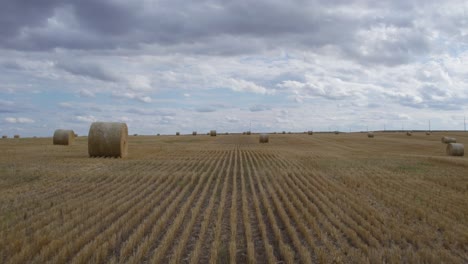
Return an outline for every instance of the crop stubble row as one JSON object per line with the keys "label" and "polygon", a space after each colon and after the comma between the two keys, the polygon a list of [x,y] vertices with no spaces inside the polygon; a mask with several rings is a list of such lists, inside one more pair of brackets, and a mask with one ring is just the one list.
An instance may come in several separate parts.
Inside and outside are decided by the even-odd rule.
{"label": "crop stubble row", "polygon": [[[440,199],[432,200],[438,185],[431,181],[421,181],[418,188],[402,180],[404,176],[376,166],[359,166],[322,170],[318,164],[308,158],[298,159],[300,152],[290,155],[288,151],[268,146],[257,146],[242,137],[241,144],[230,138],[230,142],[217,145],[202,151],[185,150],[177,152],[161,162],[149,160],[130,160],[121,162],[117,160],[104,160],[105,165],[117,167],[110,172],[104,165],[81,171],[72,171],[67,175],[42,176],[40,184],[16,186],[19,191],[31,191],[32,196],[18,195],[11,191],[0,195],[2,207],[11,208],[10,216],[13,220],[2,220],[0,228],[0,261],[6,263],[43,262],[102,263],[139,263],[143,262],[196,263],[228,261],[243,263],[274,263],[280,261],[288,263],[328,263],[333,261],[374,262],[409,262],[443,260],[447,262],[462,262],[467,260],[468,229],[466,225],[466,209],[460,199],[467,196],[460,191],[452,196],[439,194]],[[308,138],[301,138],[301,144],[314,141]]]}

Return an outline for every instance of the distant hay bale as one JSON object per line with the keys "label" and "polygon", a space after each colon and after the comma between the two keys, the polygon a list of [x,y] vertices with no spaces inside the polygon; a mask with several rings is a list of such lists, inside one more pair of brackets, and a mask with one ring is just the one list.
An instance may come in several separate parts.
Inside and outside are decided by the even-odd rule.
{"label": "distant hay bale", "polygon": [[431,132],[427,132],[424,134],[428,135],[431,135]]}
{"label": "distant hay bale", "polygon": [[334,131],[334,134],[338,135],[339,133],[339,131]]}
{"label": "distant hay bale", "polygon": [[259,142],[262,143],[268,143],[269,141],[269,135],[267,134],[260,134],[259,138]]}
{"label": "distant hay bale", "polygon": [[128,128],[125,123],[107,122],[95,122],[91,124],[88,136],[88,151],[90,157],[119,157],[123,158],[127,156],[128,152],[128,146],[127,142],[128,136]]}
{"label": "distant hay bale", "polygon": [[133,136],[138,136],[138,134],[133,134]]}
{"label": "distant hay bale", "polygon": [[21,136],[17,134],[15,135],[14,136],[15,139],[19,139],[20,137]]}
{"label": "distant hay bale", "polygon": [[406,133],[407,136],[412,136],[412,132],[409,131],[407,132]]}
{"label": "distant hay bale", "polygon": [[210,130],[210,136],[216,136],[217,135],[216,130]]}
{"label": "distant hay bale", "polygon": [[180,134],[180,132],[176,132],[176,136],[179,136]]}
{"label": "distant hay bale", "polygon": [[74,131],[72,130],[56,129],[53,136],[53,144],[56,145],[72,145],[74,141],[75,135]]}
{"label": "distant hay bale", "polygon": [[372,132],[368,132],[367,136],[369,137],[367,138],[374,138],[374,133]]}
{"label": "distant hay bale", "polygon": [[7,135],[3,135],[2,138],[3,139],[7,139],[9,137]]}
{"label": "distant hay bale", "polygon": [[451,143],[456,143],[456,138],[454,138],[450,137],[444,136],[441,138],[441,142],[446,144]]}
{"label": "distant hay bale", "polygon": [[157,132],[157,136],[160,136],[159,132],[158,134]]}
{"label": "distant hay bale", "polygon": [[195,132],[194,130],[192,133],[193,136],[196,136],[197,134],[196,130]]}
{"label": "distant hay bale", "polygon": [[308,131],[307,134],[309,135],[313,135],[313,131]]}
{"label": "distant hay bale", "polygon": [[464,156],[464,145],[460,143],[448,143],[446,149],[446,151],[447,155],[452,156]]}

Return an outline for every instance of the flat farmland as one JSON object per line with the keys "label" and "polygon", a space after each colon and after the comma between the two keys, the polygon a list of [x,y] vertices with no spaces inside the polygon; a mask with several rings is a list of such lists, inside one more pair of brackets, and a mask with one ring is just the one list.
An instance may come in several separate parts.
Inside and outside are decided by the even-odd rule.
{"label": "flat farmland", "polygon": [[458,142],[468,144],[468,133],[431,134],[375,133],[375,138],[368,138],[366,133],[334,134],[270,134],[270,144],[258,144],[258,135],[178,136],[129,136],[129,158],[89,158],[87,152],[87,137],[79,137],[72,146],[53,146],[51,138],[0,139],[0,263],[288,263],[468,263],[468,157],[446,157],[445,146],[439,139],[444,135],[456,137]]}

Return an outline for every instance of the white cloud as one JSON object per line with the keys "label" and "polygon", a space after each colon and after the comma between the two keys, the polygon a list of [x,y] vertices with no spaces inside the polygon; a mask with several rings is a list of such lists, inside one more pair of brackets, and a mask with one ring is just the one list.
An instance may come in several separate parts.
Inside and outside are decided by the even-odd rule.
{"label": "white cloud", "polygon": [[148,96],[143,95],[131,92],[114,92],[116,91],[112,92],[112,96],[122,98],[132,99],[137,100],[141,102],[147,103],[151,103],[152,102],[152,98]]}
{"label": "white cloud", "polygon": [[141,96],[137,97],[138,100],[146,103],[151,103],[152,101],[151,97],[147,96]]}
{"label": "white cloud", "polygon": [[239,118],[238,118],[234,116],[226,116],[226,120],[231,123],[238,123],[240,121]]}
{"label": "white cloud", "polygon": [[67,102],[60,102],[58,105],[63,108],[69,108],[69,109],[73,108],[73,105],[71,103]]}
{"label": "white cloud", "polygon": [[79,115],[75,117],[77,121],[82,122],[89,123],[96,122],[97,120],[97,118],[91,115],[83,116]]}
{"label": "white cloud", "polygon": [[269,94],[274,93],[274,92],[260,85],[255,84],[254,82],[248,81],[241,79],[228,78],[219,81],[219,85],[222,86],[226,87],[238,92],[248,92],[262,94]]}
{"label": "white cloud", "polygon": [[149,77],[142,75],[133,75],[126,78],[131,89],[135,91],[149,91],[152,89],[151,80]]}
{"label": "white cloud", "polygon": [[7,123],[12,123],[23,124],[27,124],[34,123],[35,121],[29,118],[21,117],[16,118],[12,117],[8,117],[4,119]]}

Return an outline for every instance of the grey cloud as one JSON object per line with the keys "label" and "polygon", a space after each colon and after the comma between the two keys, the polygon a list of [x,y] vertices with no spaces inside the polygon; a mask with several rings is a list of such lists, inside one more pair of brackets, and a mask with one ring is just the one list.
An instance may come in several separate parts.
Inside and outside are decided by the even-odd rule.
{"label": "grey cloud", "polygon": [[3,68],[11,70],[22,70],[25,68],[23,67],[18,63],[13,61],[7,61],[5,62],[4,62],[0,64]]}
{"label": "grey cloud", "polygon": [[17,113],[19,112],[18,109],[15,109],[15,105],[14,102],[10,101],[2,100],[0,98],[0,113]]}
{"label": "grey cloud", "polygon": [[84,63],[75,61],[71,62],[66,61],[62,61],[55,64],[55,67],[63,70],[74,75],[81,76],[98,80],[109,82],[118,82],[119,79],[111,73],[106,70],[102,67],[96,64],[90,63]]}
{"label": "grey cloud", "polygon": [[216,110],[216,109],[208,107],[198,107],[200,108],[196,108],[195,111],[204,113],[209,112],[215,112]]}
{"label": "grey cloud", "polygon": [[19,33],[20,30],[26,27],[37,27],[44,26],[47,18],[53,15],[55,7],[63,1],[57,0],[31,1],[24,0],[6,0],[2,2],[0,12],[0,35],[2,35],[1,40],[7,39]]}
{"label": "grey cloud", "polygon": [[139,108],[131,108],[126,110],[127,114],[128,113],[139,115],[154,116],[174,116],[177,114],[166,111],[158,110],[149,109],[151,110]]}
{"label": "grey cloud", "polygon": [[[32,1],[20,1],[8,0],[0,13],[1,31],[6,37],[0,41],[1,46],[12,49],[29,49],[46,50],[55,48],[76,49],[101,49],[106,50],[120,48],[139,49],[144,44],[153,44],[162,49],[171,52],[184,52],[194,54],[227,55],[243,54],[283,47],[296,48],[306,50],[328,46],[333,46],[344,55],[364,63],[381,63],[391,65],[405,63],[419,54],[428,52],[431,47],[428,41],[427,34],[419,24],[431,18],[419,17],[420,0],[409,4],[404,1],[395,1],[380,3],[373,1],[356,1],[351,5],[346,1],[282,1],[278,0],[240,1],[218,1],[188,2],[180,0],[171,1],[165,0],[154,3],[150,1],[113,1],[109,0],[95,1],[90,0],[74,1],[43,1],[39,4]],[[372,31],[372,27],[378,25],[397,30],[395,40],[375,38],[375,42],[369,42],[360,32]],[[455,19],[448,16],[439,18],[448,27],[455,28],[460,24],[449,22]],[[63,28],[54,28],[46,22],[52,17],[65,25]],[[98,72],[96,77],[108,80],[108,76]],[[424,1],[425,6],[432,6],[435,2]],[[362,51],[369,48],[369,52]]]}
{"label": "grey cloud", "polygon": [[248,109],[252,112],[258,112],[262,111],[271,110],[271,107],[270,107],[266,105],[256,105],[252,106]]}

